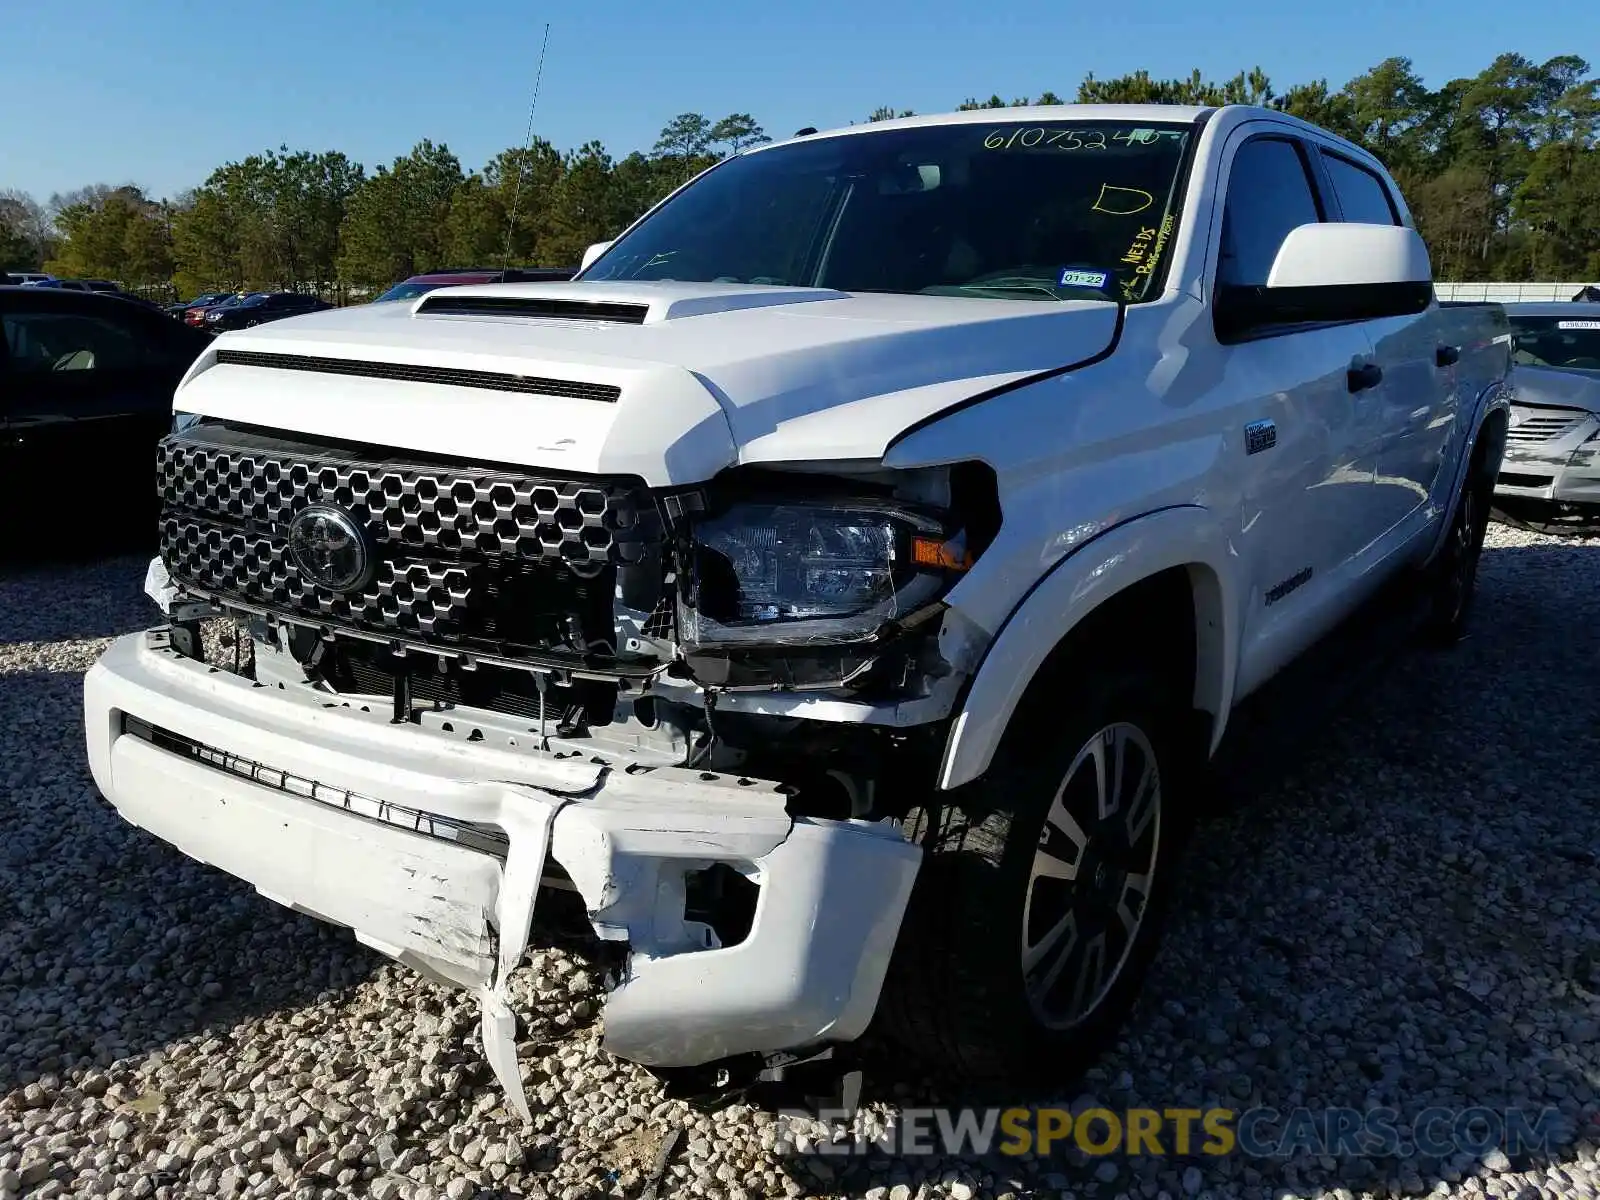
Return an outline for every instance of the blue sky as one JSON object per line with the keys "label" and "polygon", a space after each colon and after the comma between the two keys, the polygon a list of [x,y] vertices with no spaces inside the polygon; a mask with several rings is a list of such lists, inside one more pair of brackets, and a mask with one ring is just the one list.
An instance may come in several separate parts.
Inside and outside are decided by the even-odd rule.
{"label": "blue sky", "polygon": [[89,183],[136,183],[161,196],[198,184],[218,164],[269,148],[340,149],[369,166],[404,153],[423,136],[448,143],[469,169],[523,138],[544,23],[552,30],[534,131],[563,148],[597,137],[616,155],[649,147],[666,119],[681,111],[750,112],[772,135],[857,121],[881,103],[927,112],[949,110],[969,95],[1071,94],[1086,71],[1105,78],[1142,68],[1161,78],[1199,69],[1216,78],[1260,64],[1279,87],[1324,76],[1336,87],[1389,54],[1410,56],[1430,86],[1477,71],[1504,49],[1541,60],[1560,53],[1600,53],[1600,4],[1592,0],[1541,0],[1534,22],[1500,0],[1338,0],[1192,0],[1188,3],[1108,0],[875,0],[810,0],[806,3],[492,0],[61,0],[0,0],[0,91],[8,115],[0,124],[0,187],[19,187],[39,197]]}

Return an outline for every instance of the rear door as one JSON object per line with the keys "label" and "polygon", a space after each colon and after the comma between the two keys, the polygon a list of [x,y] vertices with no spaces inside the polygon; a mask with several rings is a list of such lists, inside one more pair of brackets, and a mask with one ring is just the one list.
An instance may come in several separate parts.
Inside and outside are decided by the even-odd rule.
{"label": "rear door", "polygon": [[[1460,347],[1446,344],[1440,309],[1436,303],[1423,313],[1374,319],[1365,323],[1382,378],[1378,390],[1383,443],[1378,451],[1373,502],[1380,507],[1384,532],[1425,511],[1433,500],[1443,501],[1441,481],[1447,481],[1446,460],[1460,420],[1459,370]],[[1374,224],[1402,225],[1402,210],[1385,179],[1370,166],[1322,145],[1319,157],[1331,206],[1340,220]]]}
{"label": "rear door", "polygon": [[85,532],[124,520],[147,518],[154,514],[153,458],[156,441],[170,428],[172,394],[180,377],[208,339],[157,314],[116,298],[51,289],[29,289],[0,296],[0,319],[7,347],[7,433],[15,468],[13,485],[25,495],[45,495],[73,509],[74,522]]}

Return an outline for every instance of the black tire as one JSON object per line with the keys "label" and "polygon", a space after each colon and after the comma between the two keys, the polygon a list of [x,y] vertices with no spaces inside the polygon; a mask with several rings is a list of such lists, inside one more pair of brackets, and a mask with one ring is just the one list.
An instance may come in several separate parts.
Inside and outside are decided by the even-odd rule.
{"label": "black tire", "polygon": [[[1188,836],[1191,809],[1179,786],[1188,774],[1182,692],[1157,674],[1126,670],[1077,678],[1064,708],[1054,711],[1042,736],[1014,740],[1008,760],[940,816],[923,837],[925,856],[879,1010],[882,1030],[931,1071],[978,1087],[1058,1086],[1087,1067],[1112,1041],[1131,1009],[1157,945],[1177,865]],[[1154,821],[1140,815],[1145,803],[1129,796],[1127,829],[1140,828],[1124,860],[1095,828],[1081,846],[1054,805],[1061,790],[1067,816],[1083,811],[1084,757],[1093,780],[1092,746],[1115,729],[1129,779],[1148,748],[1154,773]],[[1083,938],[1060,937],[1052,949],[1071,944],[1052,990],[1030,993],[1023,949],[1066,920],[1052,915],[1068,903],[1081,906]],[[1120,890],[1115,872],[1133,872],[1149,855],[1151,884],[1141,906],[1125,877],[1119,899],[1138,917],[1131,939],[1103,897]],[[1099,929],[1104,990],[1076,1016],[1071,1002],[1094,990],[1090,949]],[[1076,882],[1034,873],[1041,852],[1074,869]],[[1048,954],[1032,969],[1037,982],[1057,960]],[[1029,760],[1017,753],[1018,740],[1040,747]],[[1063,990],[1067,976],[1090,982]]]}
{"label": "black tire", "polygon": [[1492,506],[1494,481],[1485,466],[1481,447],[1469,467],[1444,545],[1429,568],[1427,586],[1427,607],[1422,630],[1425,641],[1434,646],[1449,647],[1465,637],[1477,591],[1477,575]]}

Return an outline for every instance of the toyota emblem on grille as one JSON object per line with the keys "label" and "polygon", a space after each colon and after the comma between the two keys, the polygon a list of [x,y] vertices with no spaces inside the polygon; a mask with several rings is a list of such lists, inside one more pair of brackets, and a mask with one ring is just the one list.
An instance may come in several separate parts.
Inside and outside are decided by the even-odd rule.
{"label": "toyota emblem on grille", "polygon": [[355,592],[371,582],[376,570],[376,557],[364,531],[352,516],[341,508],[325,505],[312,505],[295,516],[288,529],[288,550],[301,573],[312,583],[335,592]]}

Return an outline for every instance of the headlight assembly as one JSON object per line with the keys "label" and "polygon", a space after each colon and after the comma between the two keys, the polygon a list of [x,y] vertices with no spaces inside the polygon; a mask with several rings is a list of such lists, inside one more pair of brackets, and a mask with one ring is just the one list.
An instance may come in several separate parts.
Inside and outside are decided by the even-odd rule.
{"label": "headlight assembly", "polygon": [[933,604],[969,564],[964,539],[931,515],[888,503],[808,500],[792,502],[742,502],[692,525],[691,574],[681,595],[681,629],[686,643],[699,646],[758,647],[846,645],[870,640],[884,625],[904,620]]}

